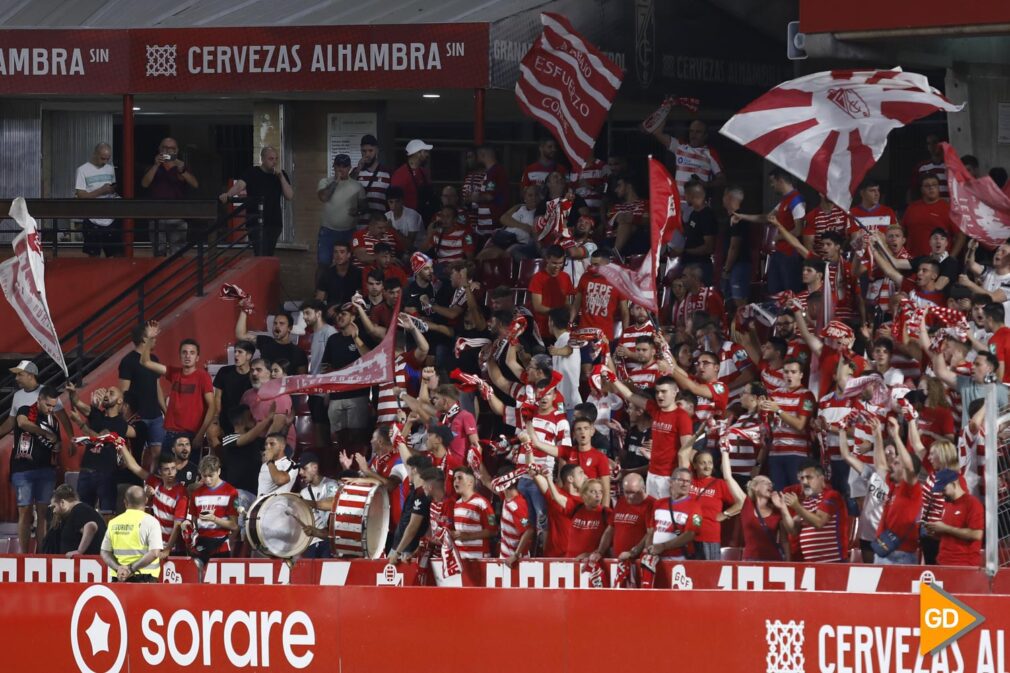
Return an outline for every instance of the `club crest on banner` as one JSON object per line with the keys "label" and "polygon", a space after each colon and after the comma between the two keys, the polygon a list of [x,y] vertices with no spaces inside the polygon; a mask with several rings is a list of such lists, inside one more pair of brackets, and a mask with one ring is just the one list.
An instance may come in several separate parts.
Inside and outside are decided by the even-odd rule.
{"label": "club crest on banner", "polygon": [[77,600],[72,614],[70,639],[73,655],[80,673],[120,673],[126,660],[128,640],[126,616],[122,603],[109,587],[102,585],[92,585],[83,591]]}

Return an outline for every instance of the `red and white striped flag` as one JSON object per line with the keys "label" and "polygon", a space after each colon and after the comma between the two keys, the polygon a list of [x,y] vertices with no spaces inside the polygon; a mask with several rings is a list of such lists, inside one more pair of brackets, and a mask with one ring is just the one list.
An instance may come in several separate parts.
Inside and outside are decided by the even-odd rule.
{"label": "red and white striped flag", "polygon": [[0,264],[0,285],[6,298],[21,320],[26,329],[48,355],[62,368],[64,375],[69,376],[59,338],[47,303],[44,274],[44,258],[41,248],[41,238],[36,226],[36,221],[28,212],[24,198],[18,196],[11,204],[9,214],[23,230],[13,239],[14,256]]}
{"label": "red and white striped flag", "polygon": [[576,31],[565,17],[551,13],[541,13],[543,32],[520,63],[520,74],[515,89],[518,103],[525,113],[549,129],[561,145],[573,166],[582,168],[592,160],[595,142],[622,81],[623,74],[620,68]]}
{"label": "red and white striped flag", "polygon": [[885,149],[888,132],[937,111],[960,111],[964,105],[955,105],[930,86],[925,76],[895,68],[890,70],[839,70],[816,73],[782,83],[741,110],[721,128],[720,133],[751,149],[799,178],[848,212],[857,187]]}
{"label": "red and white striped flag", "polygon": [[991,246],[998,246],[1010,238],[1010,182],[1005,191],[1001,191],[991,177],[974,178],[966,169],[957,154],[956,150],[947,143],[940,143],[943,149],[950,195],[950,217],[957,227],[969,237]]}
{"label": "red and white striped flag", "polygon": [[656,283],[661,249],[671,238],[675,230],[682,229],[680,196],[675,182],[663,165],[651,156],[649,162],[651,244],[650,253],[646,255],[639,268],[634,270],[612,263],[600,267],[599,272],[610,281],[619,292],[629,300],[655,313],[659,311]]}

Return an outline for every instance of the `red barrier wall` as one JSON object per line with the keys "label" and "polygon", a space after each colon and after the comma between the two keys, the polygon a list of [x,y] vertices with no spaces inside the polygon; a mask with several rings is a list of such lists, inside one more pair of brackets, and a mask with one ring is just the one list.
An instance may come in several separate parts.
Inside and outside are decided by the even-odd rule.
{"label": "red barrier wall", "polygon": [[[66,331],[77,326],[122,291],[158,265],[164,259],[148,258],[120,259],[57,258],[46,260],[45,278],[47,299],[58,334],[64,335]],[[0,332],[0,353],[11,354],[34,354],[39,352],[39,346],[25,330],[20,328],[20,320],[7,301],[0,301],[0,324],[10,327]]]}
{"label": "red barrier wall", "polygon": [[149,585],[13,585],[6,586],[0,608],[6,642],[20,645],[3,650],[4,669],[14,671],[127,671],[236,670],[376,672],[407,668],[419,672],[584,673],[588,671],[819,671],[826,673],[885,671],[1006,671],[1006,637],[1010,621],[1005,598],[963,595],[961,599],[987,620],[937,654],[919,656],[920,598],[911,595],[875,594],[848,601],[829,593],[752,594],[736,592],[596,591],[343,587],[202,586],[182,584],[170,589]]}
{"label": "red barrier wall", "polygon": [[[161,321],[161,334],[155,352],[161,361],[170,365],[178,365],[178,344],[183,338],[194,337],[201,343],[201,364],[222,359],[229,344],[234,343],[234,327],[238,310],[236,302],[224,302],[218,297],[222,283],[234,283],[254,296],[256,311],[249,321],[250,328],[263,328],[268,314],[274,311],[279,304],[279,261],[275,258],[252,258],[240,261],[217,281],[208,286],[204,297],[195,297],[188,300],[169,316]],[[6,438],[0,447],[0,521],[14,521],[17,517],[14,496],[10,486],[9,461],[12,438]],[[118,363],[133,346],[128,346],[112,357],[91,374],[85,382],[85,391],[95,387],[115,385],[118,381]],[[82,453],[78,451],[74,457],[70,457],[66,448],[68,436],[64,428],[63,464],[67,470],[77,470]],[[21,325],[15,315],[13,325]],[[99,266],[107,262],[90,262]]]}

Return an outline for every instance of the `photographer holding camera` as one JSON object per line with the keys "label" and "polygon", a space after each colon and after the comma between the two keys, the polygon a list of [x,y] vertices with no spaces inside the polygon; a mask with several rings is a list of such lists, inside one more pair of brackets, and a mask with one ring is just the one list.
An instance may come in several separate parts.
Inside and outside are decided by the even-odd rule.
{"label": "photographer holding camera", "polygon": [[[154,158],[154,162],[141,179],[141,186],[148,190],[148,198],[163,200],[180,200],[185,198],[187,187],[197,189],[199,184],[186,163],[179,158],[179,150],[177,140],[167,137],[161,141],[158,152]],[[186,240],[187,224],[185,220],[177,219],[155,220],[155,230],[151,238],[155,256],[169,255],[184,245]]]}

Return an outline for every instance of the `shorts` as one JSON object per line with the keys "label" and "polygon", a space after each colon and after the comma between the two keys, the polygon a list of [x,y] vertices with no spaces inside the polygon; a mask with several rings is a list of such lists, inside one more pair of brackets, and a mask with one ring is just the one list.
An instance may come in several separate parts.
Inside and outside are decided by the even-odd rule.
{"label": "shorts", "polygon": [[657,475],[651,473],[647,473],[646,478],[646,490],[647,494],[657,499],[668,498],[670,495],[670,478]]}
{"label": "shorts", "polygon": [[309,395],[307,402],[312,423],[318,424],[329,423],[328,412],[327,397],[324,395]]}
{"label": "shorts", "polygon": [[96,508],[101,514],[110,514],[115,511],[117,490],[113,472],[109,472],[89,470],[80,470],[77,489],[81,502]]}
{"label": "shorts", "polygon": [[317,261],[320,266],[329,266],[332,264],[333,246],[337,243],[341,242],[350,244],[356,230],[354,228],[346,230],[335,230],[321,225],[319,231],[317,241]]}
{"label": "shorts", "polygon": [[49,504],[55,487],[56,474],[54,468],[39,468],[13,473],[11,479],[16,491],[16,507],[28,507],[34,504]]}
{"label": "shorts", "polygon": [[164,418],[163,414],[156,417],[148,419],[141,419],[147,427],[148,435],[147,444],[150,446],[156,446],[160,447],[163,443],[165,438]]}
{"label": "shorts", "polygon": [[329,402],[328,413],[331,432],[337,432],[341,430],[362,430],[371,428],[371,407],[368,397],[363,396],[352,398],[334,399]]}

